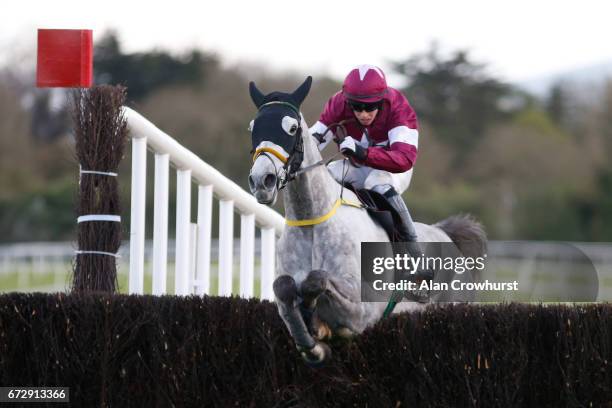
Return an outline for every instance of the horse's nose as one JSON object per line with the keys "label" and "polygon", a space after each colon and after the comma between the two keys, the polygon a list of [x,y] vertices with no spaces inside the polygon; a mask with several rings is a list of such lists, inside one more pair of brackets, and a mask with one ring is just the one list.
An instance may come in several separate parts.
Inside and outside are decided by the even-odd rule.
{"label": "horse's nose", "polygon": [[266,190],[272,190],[276,186],[277,180],[277,176],[273,173],[267,173],[260,177],[256,178],[251,175],[249,175],[248,179],[249,187],[252,193],[256,191],[257,189],[262,187]]}
{"label": "horse's nose", "polygon": [[276,175],[272,173],[269,173],[264,176],[263,180],[263,184],[264,188],[268,190],[272,190],[276,185],[277,181],[277,179]]}
{"label": "horse's nose", "polygon": [[256,185],[254,179],[252,175],[249,175],[248,177],[248,181],[249,187],[251,192],[254,193],[256,189]]}

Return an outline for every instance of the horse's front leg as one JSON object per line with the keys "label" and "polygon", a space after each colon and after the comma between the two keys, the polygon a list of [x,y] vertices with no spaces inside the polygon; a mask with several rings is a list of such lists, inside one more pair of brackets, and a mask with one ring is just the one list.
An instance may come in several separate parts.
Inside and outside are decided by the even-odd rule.
{"label": "horse's front leg", "polygon": [[304,321],[300,310],[297,286],[295,281],[290,275],[280,275],[274,282],[273,287],[277,300],[277,305],[281,318],[282,318],[304,359],[309,364],[315,366],[321,365],[331,357],[331,350],[326,344],[315,341],[310,334]]}
{"label": "horse's front leg", "polygon": [[[323,294],[327,292],[327,297],[331,297],[331,299],[326,299],[325,302],[334,302],[334,310],[344,310],[342,314],[347,313],[352,314],[359,313],[357,306],[338,293],[333,282],[326,271],[318,269],[310,272],[300,286],[300,293],[303,300],[300,306],[303,316],[311,318],[312,324],[308,323],[319,340],[332,339],[332,328],[314,311],[317,306],[317,301]],[[355,334],[352,330],[340,324],[334,326],[334,333],[343,338],[350,338]]]}
{"label": "horse's front leg", "polygon": [[327,284],[327,273],[322,270],[311,270],[306,277],[300,284],[299,292],[302,298],[300,305],[300,310],[304,318],[311,333],[316,336],[318,340],[323,340],[331,338],[332,333],[331,329],[326,323],[321,321],[316,314],[315,309],[318,297],[325,291]]}

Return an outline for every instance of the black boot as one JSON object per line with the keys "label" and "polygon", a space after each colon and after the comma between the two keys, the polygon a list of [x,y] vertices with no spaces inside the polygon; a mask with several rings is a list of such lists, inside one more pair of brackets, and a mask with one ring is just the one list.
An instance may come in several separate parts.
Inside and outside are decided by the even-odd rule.
{"label": "black boot", "polygon": [[384,195],[388,202],[398,214],[400,223],[395,225],[399,236],[399,242],[406,242],[408,250],[411,256],[416,257],[420,257],[423,252],[417,241],[417,236],[415,226],[408,209],[403,199],[402,198],[392,186]]}
{"label": "black boot", "polygon": [[[400,218],[400,223],[395,225],[402,246],[409,253],[411,257],[416,258],[420,257],[424,254],[421,246],[417,241],[417,236],[415,226],[408,209],[404,201],[393,187],[384,194],[389,203],[398,214]],[[424,280],[433,280],[433,275],[432,271],[420,269],[407,278],[418,283]],[[412,298],[420,302],[427,302],[430,294],[419,291],[413,291],[408,293],[404,293],[405,297]]]}

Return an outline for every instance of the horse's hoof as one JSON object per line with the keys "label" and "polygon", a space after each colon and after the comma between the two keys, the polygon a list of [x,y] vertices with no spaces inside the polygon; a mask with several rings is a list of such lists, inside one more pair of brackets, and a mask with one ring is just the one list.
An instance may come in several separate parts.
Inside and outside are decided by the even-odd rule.
{"label": "horse's hoof", "polygon": [[273,283],[273,290],[277,298],[282,302],[288,304],[292,304],[296,299],[298,295],[297,290],[297,286],[294,278],[288,275],[282,275],[277,277]]}
{"label": "horse's hoof", "polygon": [[310,307],[314,307],[317,297],[326,289],[327,281],[327,275],[325,271],[321,270],[311,270],[305,280],[300,284],[300,293],[306,304]]}
{"label": "horse's hoof", "polygon": [[301,353],[302,357],[307,365],[311,367],[316,368],[322,367],[331,360],[332,354],[331,348],[326,344],[322,342],[316,342],[315,346],[312,349],[303,351]]}

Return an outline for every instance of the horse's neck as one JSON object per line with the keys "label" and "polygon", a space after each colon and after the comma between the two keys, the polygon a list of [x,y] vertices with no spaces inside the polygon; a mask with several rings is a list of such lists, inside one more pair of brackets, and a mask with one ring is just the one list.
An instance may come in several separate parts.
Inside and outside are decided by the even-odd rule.
{"label": "horse's neck", "polygon": [[[290,219],[300,219],[298,220],[317,218],[329,212],[338,196],[338,186],[324,165],[320,165],[308,171],[297,176],[296,179],[288,183],[284,191],[284,204],[286,217]],[[304,159],[302,164],[302,168],[313,164],[323,159],[314,140],[310,135],[306,123],[302,119],[302,124],[304,144]]]}

